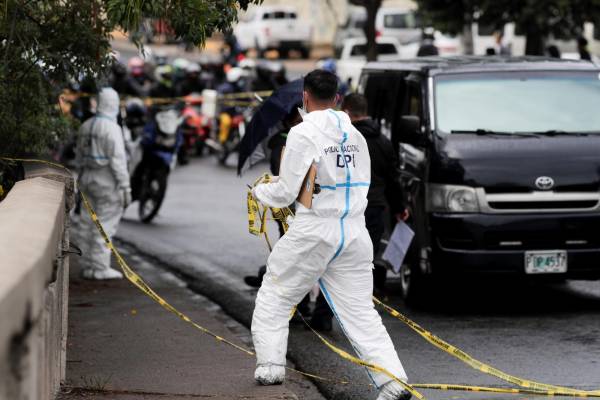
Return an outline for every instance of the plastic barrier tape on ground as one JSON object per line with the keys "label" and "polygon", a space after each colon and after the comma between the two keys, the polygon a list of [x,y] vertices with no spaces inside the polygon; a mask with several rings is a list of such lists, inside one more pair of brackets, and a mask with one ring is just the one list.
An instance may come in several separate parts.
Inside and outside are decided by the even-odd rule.
{"label": "plastic barrier tape on ground", "polygon": [[[425,399],[416,389],[423,389],[453,391],[482,392],[510,394],[522,394],[552,396],[587,397],[600,397],[600,390],[590,391],[584,391],[558,386],[539,383],[519,378],[505,373],[479,361],[427,331],[416,323],[392,308],[386,305],[374,297],[374,302],[382,307],[390,314],[406,324],[435,346],[452,355],[476,369],[522,387],[523,388],[502,388],[449,384],[433,384],[421,383],[409,384],[401,380],[382,367],[367,362],[351,355],[345,351],[334,345],[313,329],[301,315],[302,320],[327,347],[343,358],[353,363],[384,374],[403,385],[409,392],[419,399]],[[254,352],[228,340],[200,325],[171,305],[150,288],[141,277],[129,267],[105,232],[101,223],[84,193],[79,191],[85,208],[103,239],[107,247],[115,257],[126,278],[135,286],[165,309],[191,325],[205,334],[250,356],[255,356]],[[285,368],[289,370],[314,379],[335,384],[348,385],[354,383],[344,380],[339,380],[305,372],[289,367]],[[62,169],[70,173],[69,169],[59,164],[44,160],[0,157],[3,160],[13,162],[26,162],[46,164]],[[248,217],[250,222],[251,212],[260,213],[258,203],[249,190],[248,203],[256,204],[256,207],[248,208]],[[274,219],[278,215],[287,217],[292,212],[288,209],[271,210]],[[266,221],[261,217],[261,227],[254,229],[267,238]],[[264,181],[269,181],[271,177],[267,175],[260,178]],[[267,215],[265,207],[262,215]],[[283,228],[287,230],[287,223]]]}
{"label": "plastic barrier tape on ground", "polygon": [[600,396],[600,390],[590,391],[584,391],[532,381],[514,376],[499,370],[487,364],[475,359],[463,351],[441,339],[425,329],[396,310],[373,297],[374,303],[380,305],[384,310],[397,319],[403,322],[431,344],[445,352],[457,358],[471,367],[479,371],[493,376],[520,387],[533,390],[539,392],[544,392],[550,395],[569,395],[576,396],[591,395]]}
{"label": "plastic barrier tape on ground", "polygon": [[[512,384],[518,386],[523,389],[511,388],[500,388],[447,384],[411,384],[412,388],[481,392],[501,393],[524,394],[530,394],[550,396],[595,397],[600,397],[600,390],[586,391],[532,381],[514,376],[499,370],[472,357],[463,351],[439,338],[396,310],[373,297],[374,303],[381,306],[386,312],[403,322],[434,346],[464,362],[472,368],[479,371],[493,376]],[[250,199],[253,196],[250,190],[248,194],[250,201],[257,202],[256,199]],[[261,177],[262,182],[269,182],[269,177]],[[322,341],[323,337],[313,330]],[[265,231],[265,229],[256,229],[260,231]],[[350,361],[357,363],[355,359]],[[327,341],[326,345],[331,346]],[[253,217],[248,215],[249,219]]]}
{"label": "plastic barrier tape on ground", "polygon": [[[236,344],[215,333],[195,322],[186,315],[178,310],[160,296],[136,273],[132,270],[116,248],[106,233],[97,215],[89,202],[85,193],[79,191],[84,207],[89,215],[108,248],[114,256],[125,277],[135,286],[157,303],[165,309],[191,325],[203,333],[250,356],[255,356],[254,352],[242,346]],[[314,379],[334,384],[347,385],[353,384],[353,382],[324,377],[319,375],[305,372],[286,366],[286,369]],[[0,157],[3,160],[13,162],[26,162],[43,164],[56,167],[71,173],[69,169],[62,165],[52,162],[44,160]],[[320,338],[327,344],[326,339]],[[266,229],[262,234],[266,234]]]}

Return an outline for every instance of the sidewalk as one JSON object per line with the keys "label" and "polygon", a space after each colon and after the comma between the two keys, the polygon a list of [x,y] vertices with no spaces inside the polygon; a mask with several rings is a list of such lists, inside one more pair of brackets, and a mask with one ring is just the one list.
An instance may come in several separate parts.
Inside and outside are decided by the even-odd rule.
{"label": "sidewalk", "polygon": [[[80,399],[116,399],[120,400],[209,398],[214,399],[299,399],[289,386],[303,387],[308,384],[292,376],[284,385],[266,387],[257,385],[253,379],[254,359],[205,335],[154,303],[126,280],[97,282],[80,280],[76,256],[71,257],[71,272],[69,310],[69,333],[67,353],[67,384],[59,398],[63,400]],[[250,347],[250,338],[248,330],[222,314],[218,306],[188,290],[183,282],[170,273],[154,267],[137,256],[124,253],[124,257],[157,292],[177,308],[210,330],[236,343]]]}

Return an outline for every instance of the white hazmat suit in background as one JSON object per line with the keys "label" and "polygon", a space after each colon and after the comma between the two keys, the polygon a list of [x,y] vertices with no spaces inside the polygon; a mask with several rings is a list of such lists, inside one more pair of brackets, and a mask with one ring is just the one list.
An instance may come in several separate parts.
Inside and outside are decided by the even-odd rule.
{"label": "white hazmat suit in background", "polygon": [[[365,139],[352,125],[347,114],[329,109],[308,113],[302,123],[292,128],[288,136],[279,176],[275,182],[258,185],[253,191],[256,198],[265,205],[276,207],[285,207],[292,203],[297,197],[306,174],[313,163],[318,167],[316,180],[322,191],[314,196],[311,210],[296,202],[296,215],[290,229],[276,244],[267,262],[267,272],[257,296],[252,325],[252,332],[257,358],[256,380],[264,384],[280,383],[284,380],[290,314],[294,306],[318,283],[340,325],[360,358],[383,367],[399,378],[406,380],[406,374],[372,300],[373,282],[372,274],[373,246],[365,225],[364,212],[367,205],[367,194],[370,182],[370,157]],[[382,388],[380,399],[397,399],[403,388],[384,374],[367,371],[375,384]]]}
{"label": "white hazmat suit in background", "polygon": [[[124,209],[131,200],[130,179],[127,167],[127,162],[122,129],[117,123],[117,117],[119,110],[119,96],[112,88],[104,88],[99,92],[96,116],[89,119],[80,127],[76,149],[76,163],[79,175],[78,181],[79,189],[85,193],[98,216],[107,235],[112,238],[116,231]],[[110,268],[110,252],[90,217],[82,211],[79,235],[80,245],[82,252],[81,264],[83,277],[89,279],[119,279],[123,277],[119,271]]]}

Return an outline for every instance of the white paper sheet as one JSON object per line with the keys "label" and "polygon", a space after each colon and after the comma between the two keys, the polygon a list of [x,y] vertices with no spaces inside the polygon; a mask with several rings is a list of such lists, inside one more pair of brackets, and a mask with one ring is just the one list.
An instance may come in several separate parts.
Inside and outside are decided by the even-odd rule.
{"label": "white paper sheet", "polygon": [[414,236],[414,233],[410,227],[404,222],[400,221],[396,225],[389,240],[388,244],[382,256],[382,258],[391,264],[395,273],[399,273],[411,242]]}

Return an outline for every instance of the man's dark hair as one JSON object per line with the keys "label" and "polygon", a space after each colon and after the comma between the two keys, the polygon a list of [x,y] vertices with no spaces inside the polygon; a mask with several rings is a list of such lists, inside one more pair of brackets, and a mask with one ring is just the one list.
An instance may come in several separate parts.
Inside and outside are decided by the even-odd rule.
{"label": "man's dark hair", "polygon": [[346,96],[345,97],[341,106],[342,110],[347,111],[351,116],[356,117],[363,117],[368,115],[368,103],[366,97],[357,93],[353,93]]}
{"label": "man's dark hair", "polygon": [[338,79],[336,75],[331,72],[320,69],[316,69],[304,77],[304,90],[308,92],[318,100],[323,101],[332,101],[336,96],[338,89]]}

